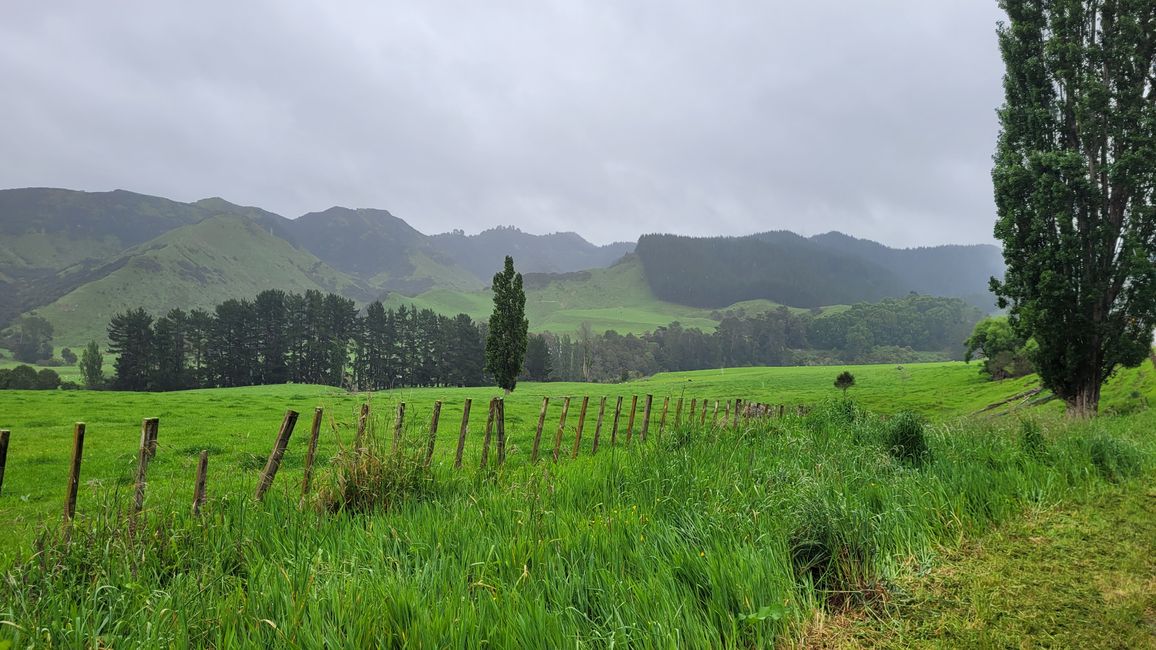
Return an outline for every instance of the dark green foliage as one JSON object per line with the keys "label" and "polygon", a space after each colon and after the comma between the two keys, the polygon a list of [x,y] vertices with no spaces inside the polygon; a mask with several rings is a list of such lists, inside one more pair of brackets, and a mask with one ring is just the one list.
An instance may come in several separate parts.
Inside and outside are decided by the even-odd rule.
{"label": "dark green foliage", "polygon": [[62,361],[67,365],[74,365],[77,363],[78,359],[75,353],[70,349],[71,348],[66,347],[60,351],[60,356]]}
{"label": "dark green foliage", "polygon": [[1142,461],[1140,453],[1128,443],[1106,435],[1101,434],[1092,438],[1089,449],[1092,463],[1102,476],[1107,480],[1114,482],[1118,482],[1140,475],[1142,468]]}
{"label": "dark green foliage", "polygon": [[61,384],[61,378],[57,372],[48,368],[44,368],[37,373],[36,378],[35,388],[39,390],[55,390],[59,388]]}
{"label": "dark green foliage", "polygon": [[38,379],[36,370],[29,366],[25,365],[20,365],[10,370],[7,375],[7,388],[14,390],[31,390],[37,388],[37,381]]}
{"label": "dark green foliage", "polygon": [[547,381],[550,377],[553,367],[548,344],[544,335],[535,335],[529,337],[526,350],[524,368],[525,376],[532,381]]}
{"label": "dark green foliage", "polygon": [[527,347],[528,321],[525,317],[525,296],[521,274],[515,271],[512,257],[506,256],[503,270],[493,276],[494,309],[489,321],[489,329],[485,349],[485,370],[493,376],[498,386],[507,391],[513,390],[521,370]]}
{"label": "dark green foliage", "polygon": [[1120,366],[1137,366],[1149,353],[1152,333],[1156,326],[1156,215],[1152,190],[1156,183],[1156,108],[1153,71],[1156,66],[1156,26],[1151,2],[1137,0],[1108,2],[1029,0],[1004,0],[1000,3],[1011,21],[999,29],[1000,47],[1007,72],[1004,78],[1005,102],[999,111],[1001,127],[993,174],[998,217],[994,235],[1003,242],[1007,271],[1003,281],[992,280],[1001,307],[1009,307],[1010,323],[1022,337],[1035,339],[1040,349],[1035,359],[1042,383],[1067,403],[1070,414],[1089,414],[1097,411],[1101,384]]}
{"label": "dark green foliage", "polygon": [[994,380],[999,380],[1024,376],[1035,372],[1032,357],[1038,349],[1033,341],[1027,341],[1016,333],[1006,317],[987,317],[977,324],[965,343],[967,347],[964,359],[968,363],[974,358],[983,358],[981,372]]}
{"label": "dark green foliage", "polygon": [[153,341],[152,318],[142,307],[113,316],[108,327],[109,351],[116,356],[115,373],[112,384],[117,390],[147,390],[152,373],[153,361]]}
{"label": "dark green foliage", "polygon": [[845,394],[847,390],[855,385],[855,379],[852,373],[848,371],[842,371],[836,378],[834,382],[834,386]]}
{"label": "dark green foliage", "polygon": [[53,326],[45,318],[35,315],[28,315],[18,319],[8,342],[16,360],[28,363],[34,363],[52,358],[53,354],[52,340],[53,336]]}
{"label": "dark green foliage", "polygon": [[938,351],[952,358],[962,358],[964,351],[962,343],[983,315],[979,310],[958,299],[913,295],[899,299],[889,299],[876,303],[857,304],[845,311],[816,318],[809,322],[806,337],[813,348],[839,350],[847,362],[855,363],[867,361],[873,349],[882,346],[898,346],[920,351]]}
{"label": "dark green foliage", "polygon": [[921,465],[930,460],[932,456],[926,437],[926,422],[922,415],[907,410],[896,415],[886,424],[884,440],[888,451],[893,457],[904,462],[917,466]]}
{"label": "dark green foliage", "polygon": [[[113,386],[119,389],[163,391],[207,387],[229,387],[294,382],[377,390],[399,386],[478,385],[483,381],[483,340],[479,329],[465,313],[451,319],[428,310],[401,307],[397,312],[385,310],[379,301],[370,305],[362,319],[351,300],[310,290],[303,295],[266,290],[254,300],[229,300],[217,306],[214,312],[174,310],[154,323],[142,309],[114,316],[109,335],[121,355],[117,360],[118,377]],[[87,386],[94,387],[102,385],[100,349],[90,342],[81,363]]]}
{"label": "dark green foliage", "polygon": [[103,364],[103,357],[98,344],[94,341],[90,341],[83,350],[81,360],[79,366],[85,387],[91,390],[101,389],[104,385]]}

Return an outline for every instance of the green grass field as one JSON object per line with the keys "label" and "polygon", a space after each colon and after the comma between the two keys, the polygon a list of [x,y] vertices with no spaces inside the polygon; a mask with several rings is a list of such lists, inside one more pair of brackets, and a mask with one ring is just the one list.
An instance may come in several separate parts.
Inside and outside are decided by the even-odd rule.
{"label": "green grass field", "polygon": [[[0,637],[21,646],[160,645],[366,646],[591,645],[755,647],[802,638],[819,610],[863,606],[949,549],[1025,512],[1152,480],[1154,417],[1144,404],[1156,398],[1156,374],[1149,365],[1120,373],[1105,390],[1105,408],[1133,414],[1067,424],[1056,401],[1001,417],[1017,400],[979,416],[970,415],[1033,387],[1033,378],[997,383],[983,381],[973,364],[850,367],[858,383],[849,393],[859,407],[883,415],[914,409],[930,417],[928,461],[915,466],[888,453],[893,422],[843,410],[831,382],[842,368],[748,368],[669,374],[620,385],[522,384],[506,401],[509,462],[499,471],[478,469],[486,403],[493,389],[414,389],[355,396],[326,387],[292,385],[160,394],[0,391],[0,427],[12,430],[0,515],[8,525],[0,550],[8,580],[0,585]],[[383,486],[402,496],[389,512],[328,514],[296,509],[309,419],[316,405],[327,409],[320,445],[319,489],[334,485],[334,456],[352,440],[357,406],[371,403],[373,439],[388,440],[396,402],[407,402],[406,443],[415,454],[425,445],[433,400],[444,402],[432,469],[385,476]],[[736,431],[673,422],[677,398],[744,400],[816,407],[810,415],[748,424]],[[598,396],[655,395],[650,440],[609,446],[605,430],[599,455],[590,456]],[[65,547],[46,539],[39,560],[28,558],[38,529],[58,529],[74,421],[87,422],[75,542]],[[159,451],[151,467],[143,533],[126,539],[122,518],[131,496],[141,418],[160,417]],[[571,401],[561,461],[532,466],[528,458],[542,396],[552,398],[542,445],[549,459],[562,396],[592,396],[579,459],[570,460],[581,400]],[[290,407],[303,413],[269,500],[256,506],[250,496],[284,411]],[[188,516],[196,455],[210,451],[206,521]],[[451,468],[463,399],[474,399],[462,471]],[[1045,443],[1025,449],[1018,429],[1023,416],[1042,423]],[[657,433],[662,400],[672,398],[665,431]]]}

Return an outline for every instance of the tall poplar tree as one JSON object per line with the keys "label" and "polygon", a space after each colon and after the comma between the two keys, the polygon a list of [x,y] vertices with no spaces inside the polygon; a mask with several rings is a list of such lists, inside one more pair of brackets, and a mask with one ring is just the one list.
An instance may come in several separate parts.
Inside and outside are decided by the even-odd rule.
{"label": "tall poplar tree", "polygon": [[993,177],[998,216],[994,235],[1003,241],[1007,269],[1004,281],[991,280],[1001,307],[1010,307],[1009,321],[1021,337],[1035,339],[1040,348],[1035,362],[1043,384],[1066,402],[1071,415],[1088,415],[1097,411],[1101,384],[1120,366],[1136,366],[1148,355],[1156,322],[1156,80],[1156,4],[1149,0],[1000,0],[1010,20],[999,27],[999,43],[1006,70]]}
{"label": "tall poplar tree", "polygon": [[494,296],[494,309],[490,317],[485,353],[485,370],[494,377],[499,387],[508,393],[514,389],[521,370],[527,344],[528,332],[528,321],[525,317],[525,298],[522,275],[515,272],[512,257],[506,256],[503,270],[493,276],[492,289]]}

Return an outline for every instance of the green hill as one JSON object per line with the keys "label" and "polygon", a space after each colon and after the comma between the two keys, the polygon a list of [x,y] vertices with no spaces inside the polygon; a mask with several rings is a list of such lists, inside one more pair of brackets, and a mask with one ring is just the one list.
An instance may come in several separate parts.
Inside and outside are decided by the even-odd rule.
{"label": "green hill", "polygon": [[371,292],[308,253],[271,234],[259,225],[240,217],[222,215],[172,231],[132,249],[105,268],[108,272],[36,311],[55,325],[55,345],[77,348],[89,339],[103,340],[109,319],[117,312],[142,306],[157,316],[173,308],[211,308],[228,298],[251,298],[262,290],[272,288],[301,292],[311,289],[357,295],[367,301]]}
{"label": "green hill", "polygon": [[[678,321],[685,327],[713,331],[717,326],[721,312],[740,308],[750,314],[781,307],[776,303],[765,300],[746,301],[715,310],[690,307],[663,301],[655,297],[648,284],[640,261],[636,255],[629,255],[609,268],[558,274],[525,274],[526,310],[532,331],[573,332],[585,321],[596,333],[614,329],[620,333],[642,333]],[[412,305],[446,314],[466,313],[479,320],[487,319],[492,309],[492,295],[488,290],[469,292],[436,289],[411,297],[393,293],[383,300],[387,307]]]}

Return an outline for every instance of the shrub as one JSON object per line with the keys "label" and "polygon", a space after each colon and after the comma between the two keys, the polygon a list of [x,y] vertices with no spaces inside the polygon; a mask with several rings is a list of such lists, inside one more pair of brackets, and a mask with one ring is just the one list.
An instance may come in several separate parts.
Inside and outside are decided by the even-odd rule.
{"label": "shrub", "polygon": [[876,549],[871,530],[869,516],[859,516],[835,495],[824,496],[815,491],[801,498],[799,505],[798,519],[789,537],[791,562],[797,577],[808,578],[818,591],[826,592],[827,603],[837,606],[846,603],[848,598],[868,593],[875,582],[873,570]]}
{"label": "shrub", "polygon": [[926,423],[923,417],[915,413],[906,411],[898,414],[886,424],[885,440],[889,453],[897,459],[918,466],[931,459],[931,451],[927,443],[925,430]]}
{"label": "shrub", "polygon": [[21,365],[12,369],[8,374],[7,388],[15,390],[31,390],[36,388],[37,380],[37,373],[31,366],[25,365]]}
{"label": "shrub", "polygon": [[1101,434],[1091,440],[1090,449],[1091,461],[1103,478],[1112,482],[1117,482],[1139,475],[1141,471],[1141,461],[1140,454],[1131,446],[1124,442],[1108,436]]}
{"label": "shrub", "polygon": [[382,449],[375,437],[370,436],[364,449],[342,449],[331,461],[328,479],[319,491],[319,501],[324,509],[331,512],[378,512],[390,510],[405,500],[419,498],[428,492],[432,486],[432,471],[425,464],[420,452],[408,453],[403,449],[390,453]]}
{"label": "shrub", "polygon": [[36,378],[36,388],[42,390],[55,390],[61,386],[61,378],[57,372],[48,368],[44,368],[37,373]]}

